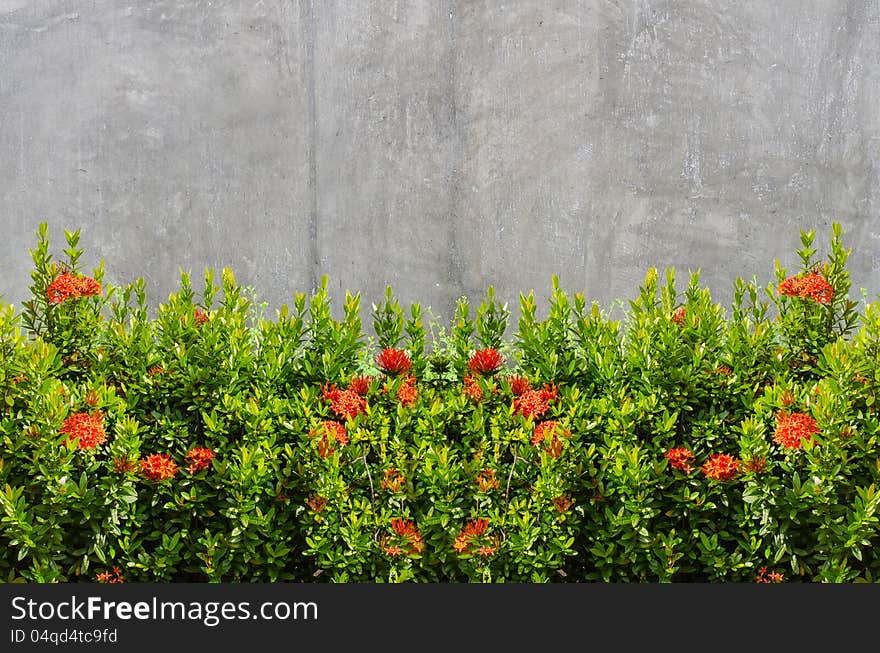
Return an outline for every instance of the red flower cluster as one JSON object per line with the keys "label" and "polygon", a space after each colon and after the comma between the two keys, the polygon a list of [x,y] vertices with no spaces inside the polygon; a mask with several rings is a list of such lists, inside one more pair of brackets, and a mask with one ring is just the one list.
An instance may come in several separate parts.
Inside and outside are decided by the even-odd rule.
{"label": "red flower cluster", "polygon": [[[458,553],[471,553],[471,547],[476,539],[484,535],[488,527],[489,523],[488,519],[482,518],[469,521],[457,537],[453,545],[454,550]],[[494,553],[494,549],[489,554]],[[480,553],[486,556],[486,553]]]}
{"label": "red flower cluster", "polygon": [[833,288],[824,277],[814,272],[811,272],[803,276],[793,276],[786,279],[778,286],[778,295],[794,296],[803,299],[811,299],[821,304],[829,304],[833,297],[834,292]]}
{"label": "red flower cluster", "polygon": [[547,420],[536,425],[534,431],[532,439],[532,443],[537,446],[544,442],[545,446],[545,451],[554,458],[558,458],[562,452],[562,441],[560,437],[568,438],[572,435],[570,431],[562,428],[557,420]]}
{"label": "red flower cluster", "polygon": [[122,474],[123,473],[131,472],[136,470],[138,466],[139,460],[131,460],[121,457],[115,457],[113,460],[113,468],[114,472]]}
{"label": "red flower cluster", "polygon": [[[424,549],[424,542],[415,524],[410,520],[399,518],[392,518],[390,521],[392,528],[397,536],[403,539],[405,544],[409,546],[407,554],[412,554],[421,553]],[[387,554],[394,556],[402,553],[402,548],[397,545],[384,545],[383,548]]]}
{"label": "red flower cluster", "polygon": [[504,363],[504,358],[498,351],[493,348],[488,348],[475,351],[469,360],[468,367],[473,373],[485,376],[495,374],[501,367]]}
{"label": "red flower cluster", "polygon": [[172,478],[179,469],[169,454],[152,454],[141,460],[142,473],[147,479],[157,481]]}
{"label": "red flower cluster", "polygon": [[780,572],[768,572],[767,567],[761,567],[758,572],[756,580],[757,583],[780,583],[784,581],[784,575]]}
{"label": "red flower cluster", "polygon": [[693,469],[692,462],[694,462],[694,455],[689,449],[682,447],[671,448],[665,453],[665,457],[670,466],[686,473],[690,473]]}
{"label": "red flower cluster", "polygon": [[313,511],[317,513],[322,511],[326,506],[329,500],[319,495],[309,495],[306,501],[306,505]]}
{"label": "red flower cluster", "polygon": [[352,378],[349,384],[349,391],[355,392],[358,396],[364,397],[368,392],[369,386],[373,379],[373,377],[368,375],[357,376]]}
{"label": "red flower cluster", "polygon": [[495,471],[490,468],[485,468],[476,476],[476,480],[479,491],[484,493],[499,488],[499,482],[495,475]]}
{"label": "red flower cluster", "polygon": [[574,499],[569,495],[560,495],[552,500],[554,507],[560,512],[566,512],[575,504]]}
{"label": "red flower cluster", "polygon": [[386,348],[376,357],[375,361],[378,367],[387,375],[395,376],[409,372],[412,367],[412,363],[408,355],[404,350],[400,350],[393,348]]}
{"label": "red flower cluster", "polygon": [[712,454],[701,469],[708,478],[719,480],[731,480],[735,478],[738,472],[739,460],[731,455],[722,453],[722,454]]}
{"label": "red flower cluster", "polygon": [[324,458],[335,451],[333,444],[346,445],[349,441],[343,424],[330,420],[324,420],[319,428],[310,431],[310,437],[319,437],[318,448],[319,455]]}
{"label": "red flower cluster", "polygon": [[804,440],[809,440],[820,431],[816,421],[811,415],[802,413],[794,413],[790,414],[784,412],[777,414],[777,425],[773,441],[787,449],[798,449],[802,448]]}
{"label": "red flower cluster", "polygon": [[755,456],[743,461],[743,467],[748,471],[758,474],[763,473],[767,471],[767,461],[766,457],[760,456]]}
{"label": "red flower cluster", "polygon": [[78,276],[69,272],[65,272],[56,277],[46,289],[47,298],[50,304],[59,304],[69,299],[77,299],[83,297],[98,295],[102,292],[100,284],[93,278],[86,276]]}
{"label": "red flower cluster", "polygon": [[366,400],[354,390],[341,390],[331,383],[323,388],[323,398],[331,403],[331,410],[337,415],[346,419],[353,419],[358,414],[366,411]]}
{"label": "red flower cluster", "polygon": [[79,448],[83,450],[93,449],[107,440],[103,425],[103,413],[97,412],[92,414],[84,413],[73,414],[66,419],[60,429],[60,433],[65,433],[70,441],[76,440]]}
{"label": "red flower cluster", "polygon": [[107,583],[112,584],[123,583],[122,573],[120,567],[115,566],[112,571],[109,571],[96,574],[96,581],[102,583]]}
{"label": "red flower cluster", "polygon": [[394,467],[385,470],[384,477],[380,483],[381,488],[394,492],[399,492],[405,484],[405,477]]}
{"label": "red flower cluster", "polygon": [[416,386],[415,387],[416,380],[414,376],[408,376],[405,380],[399,387],[397,391],[397,398],[400,403],[407,406],[412,406],[415,402],[418,396],[418,392]]}
{"label": "red flower cluster", "polygon": [[527,418],[532,417],[541,417],[549,408],[549,404],[557,398],[557,388],[552,384],[547,384],[539,390],[526,390],[514,400],[513,405],[514,412],[518,412]]}
{"label": "red flower cluster", "polygon": [[520,396],[526,391],[531,389],[530,383],[528,378],[517,375],[511,375],[507,377],[507,379],[510,385],[511,391],[514,396]]}
{"label": "red flower cluster", "polygon": [[686,312],[685,308],[681,307],[674,311],[670,319],[673,322],[679,326],[684,326],[686,319]]}
{"label": "red flower cluster", "polygon": [[210,448],[201,448],[197,447],[192,449],[187,453],[186,458],[189,463],[187,469],[191,474],[201,470],[206,469],[211,466],[211,461],[215,458],[216,454]]}
{"label": "red flower cluster", "polygon": [[208,316],[205,312],[200,309],[196,308],[194,311],[194,321],[197,326],[200,326],[208,321]]}

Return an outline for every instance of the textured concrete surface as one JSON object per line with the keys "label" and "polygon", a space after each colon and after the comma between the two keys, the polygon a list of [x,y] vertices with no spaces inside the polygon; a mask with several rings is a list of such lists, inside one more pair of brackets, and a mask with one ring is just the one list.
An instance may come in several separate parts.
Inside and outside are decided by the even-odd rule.
{"label": "textured concrete surface", "polygon": [[345,290],[362,291],[366,310],[390,282],[404,301],[420,301],[446,317],[457,295],[479,298],[490,283],[514,307],[520,290],[545,296],[555,272],[565,288],[603,302],[634,296],[648,266],[675,265],[681,278],[697,267],[718,300],[727,302],[736,275],[771,280],[774,258],[794,266],[799,228],[816,228],[821,248],[835,220],[848,229],[854,287],[880,294],[880,1],[784,0],[777,2],[598,0],[296,0],[220,1],[0,0],[0,292],[15,304],[25,298],[35,226],[46,219],[60,251],[62,229],[82,227],[88,262],[106,259],[109,280],[121,284],[143,275],[156,302],[176,288],[179,266],[200,277],[204,266],[229,266],[274,306],[328,274],[338,304]]}

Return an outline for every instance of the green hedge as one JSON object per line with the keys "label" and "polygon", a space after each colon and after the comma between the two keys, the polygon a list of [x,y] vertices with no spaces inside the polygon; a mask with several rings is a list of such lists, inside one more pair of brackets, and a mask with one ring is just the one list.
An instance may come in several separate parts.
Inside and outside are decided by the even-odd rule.
{"label": "green hedge", "polygon": [[777,263],[772,284],[736,280],[730,309],[714,303],[695,273],[681,294],[672,271],[649,270],[636,299],[623,305],[619,321],[582,294],[567,295],[554,280],[546,319],[539,319],[533,294],[523,295],[517,325],[491,290],[473,307],[462,297],[450,322],[441,325],[417,304],[402,308],[391,290],[371,312],[372,336],[363,329],[359,297],[347,294],[341,319],[332,318],[326,283],[312,295],[300,293],[271,320],[227,268],[217,283],[210,269],[198,297],[187,274],[167,302],[149,309],[143,280],[122,288],[103,283],[103,265],[84,273],[78,232],[66,232],[67,247],[58,261],[51,256],[46,226],[41,224],[34,256],[32,296],[19,312],[0,304],[0,389],[3,395],[0,462],[0,579],[33,582],[328,582],[841,582],[876,581],[880,455],[876,394],[880,385],[880,303],[852,302],[840,227],[835,224],[826,257],[817,260],[813,232],[802,232],[799,269],[788,272]]}

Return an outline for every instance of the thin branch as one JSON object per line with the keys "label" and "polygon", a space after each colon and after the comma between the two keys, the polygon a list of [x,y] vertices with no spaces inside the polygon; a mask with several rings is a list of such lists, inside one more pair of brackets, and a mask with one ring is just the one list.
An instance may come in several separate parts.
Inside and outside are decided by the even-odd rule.
{"label": "thin branch", "polygon": [[517,453],[514,453],[514,459],[507,482],[505,494],[505,501],[506,505],[509,505],[509,497],[510,485],[512,480],[512,476],[516,465],[518,461],[518,457]]}
{"label": "thin branch", "polygon": [[371,503],[374,503],[375,499],[374,490],[372,479],[369,468],[366,458],[367,458],[366,452],[363,457],[362,456],[363,460],[369,481],[370,485],[371,495]]}

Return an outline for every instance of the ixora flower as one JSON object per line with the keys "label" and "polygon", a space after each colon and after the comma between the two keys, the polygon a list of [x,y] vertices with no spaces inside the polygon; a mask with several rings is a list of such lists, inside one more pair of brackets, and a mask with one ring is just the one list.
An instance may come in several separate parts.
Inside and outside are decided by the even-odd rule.
{"label": "ixora flower", "polygon": [[833,298],[834,292],[833,288],[822,275],[814,272],[810,272],[803,276],[797,275],[788,278],[781,282],[778,288],[778,294],[788,296],[797,297],[803,299],[810,299],[820,304],[829,304]]}
{"label": "ixora flower", "polygon": [[739,460],[728,454],[712,454],[701,469],[708,478],[718,480],[731,480],[735,478],[738,472]]}
{"label": "ixora flower", "polygon": [[692,463],[694,460],[694,454],[688,449],[684,447],[679,447],[675,448],[670,448],[664,455],[670,466],[686,473],[690,473],[693,469]]}
{"label": "ixora flower", "polygon": [[103,572],[96,574],[96,581],[100,583],[107,583],[111,584],[124,583],[121,570],[118,566],[115,566],[112,571]]}
{"label": "ixora flower", "polygon": [[493,348],[486,348],[484,349],[475,351],[469,360],[468,367],[473,373],[483,376],[487,376],[495,374],[501,367],[504,363],[504,358],[498,351]]}
{"label": "ixora flower", "polygon": [[209,318],[205,312],[200,309],[196,308],[193,315],[195,324],[199,326],[206,323]]}
{"label": "ixora flower", "polygon": [[766,567],[761,567],[758,571],[756,579],[756,583],[780,583],[784,581],[784,574],[780,572],[768,571]]}
{"label": "ixora flower", "polygon": [[553,499],[552,502],[555,508],[560,512],[566,512],[573,506],[575,502],[570,494],[566,495],[560,495]]}
{"label": "ixora flower", "polygon": [[338,416],[347,419],[354,419],[358,414],[366,411],[366,400],[353,389],[345,390],[341,390],[332,384],[327,384],[323,389],[322,394],[324,399],[331,402],[331,410]]}
{"label": "ixora flower", "polygon": [[186,459],[189,463],[187,470],[192,474],[204,469],[210,468],[211,463],[216,456],[215,452],[208,448],[203,448],[197,447],[190,450],[186,455]]}
{"label": "ixora flower", "polygon": [[412,363],[408,355],[404,350],[400,350],[393,348],[386,348],[376,357],[375,361],[378,367],[387,375],[396,376],[409,372],[412,367]]}
{"label": "ixora flower", "polygon": [[77,299],[83,297],[99,295],[102,291],[101,285],[92,277],[75,275],[69,272],[64,272],[56,277],[46,289],[47,298],[50,304],[59,304],[70,299]]}
{"label": "ixora flower", "polygon": [[362,397],[366,396],[368,392],[370,384],[374,377],[367,375],[360,375],[362,376],[353,377],[350,382],[348,390],[353,392]]}
{"label": "ixora flower", "polygon": [[463,379],[464,391],[465,395],[475,402],[479,403],[483,398],[483,392],[480,386],[474,377],[467,376]]}
{"label": "ixora flower", "polygon": [[569,438],[572,433],[567,429],[563,429],[556,420],[547,420],[536,425],[533,433],[532,442],[535,446],[545,443],[545,451],[554,458],[558,458],[562,452],[562,442],[560,437]]}
{"label": "ixora flower", "polygon": [[513,405],[514,412],[520,412],[525,418],[534,417],[541,417],[549,408],[549,404],[556,399],[558,393],[554,384],[547,384],[539,390],[527,390],[514,400]]}
{"label": "ixora flower", "polygon": [[772,440],[787,449],[802,449],[804,440],[810,440],[816,434],[820,432],[816,421],[811,415],[802,413],[789,413],[782,412],[777,415],[777,427]]}
{"label": "ixora flower", "polygon": [[[424,550],[424,541],[413,521],[401,518],[392,518],[389,523],[397,537],[403,540],[403,543],[409,547],[406,553],[409,555],[420,553]],[[404,550],[398,545],[389,545],[383,542],[383,549],[386,554],[393,556],[400,555]]]}
{"label": "ixora flower", "polygon": [[309,432],[310,437],[319,437],[318,446],[318,453],[323,459],[335,451],[333,444],[346,445],[349,440],[344,425],[331,420],[323,420],[319,428],[313,429]]}
{"label": "ixora flower", "polygon": [[397,391],[397,398],[400,403],[406,406],[412,406],[418,398],[418,392],[416,386],[416,378],[410,375],[400,386]]}
{"label": "ixora flower", "polygon": [[529,378],[514,374],[507,377],[507,380],[510,386],[511,391],[514,396],[520,396],[526,391],[531,389]]}
{"label": "ixora flower", "polygon": [[498,488],[499,486],[499,482],[495,475],[495,471],[490,468],[484,468],[476,477],[476,481],[479,491],[485,493]]}
{"label": "ixora flower", "polygon": [[681,307],[674,311],[670,319],[673,322],[679,326],[683,326],[686,321],[686,312],[685,308]]}
{"label": "ixora flower", "polygon": [[78,447],[83,450],[95,448],[107,440],[103,425],[103,413],[97,412],[92,414],[86,413],[79,413],[71,415],[66,419],[60,429],[61,433],[67,434],[68,440],[76,441]]}
{"label": "ixora flower", "polygon": [[158,481],[169,479],[173,477],[179,469],[170,455],[156,453],[148,456],[141,460],[141,466],[143,475],[149,480]]}
{"label": "ixora flower", "polygon": [[453,549],[460,554],[470,553],[475,540],[484,535],[488,527],[489,523],[488,519],[482,518],[478,518],[468,522],[457,537],[453,545]]}
{"label": "ixora flower", "polygon": [[406,478],[395,468],[393,467],[385,470],[384,477],[380,483],[380,487],[391,492],[398,492],[403,488]]}

